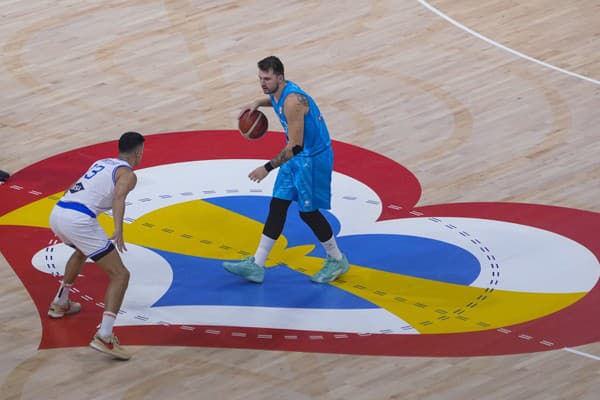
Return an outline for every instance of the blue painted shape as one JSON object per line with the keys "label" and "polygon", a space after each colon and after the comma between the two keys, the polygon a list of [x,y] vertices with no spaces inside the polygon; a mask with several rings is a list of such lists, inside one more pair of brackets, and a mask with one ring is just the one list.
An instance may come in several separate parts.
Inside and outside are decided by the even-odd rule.
{"label": "blue painted shape", "polygon": [[272,307],[340,309],[375,308],[373,304],[334,286],[313,283],[308,276],[296,272],[283,265],[267,269],[264,283],[254,284],[224,270],[220,260],[190,256],[162,251],[154,250],[168,261],[173,269],[173,281],[168,291],[153,306],[195,305],[248,306]]}
{"label": "blue painted shape", "polygon": [[[445,242],[423,237],[385,234],[364,234],[337,238],[338,246],[347,256],[350,263],[357,265],[410,276],[454,284],[469,285],[480,275],[480,264],[476,257],[464,249]],[[265,196],[236,196],[210,199],[206,200],[214,204],[263,223],[266,219],[270,198]],[[293,201],[288,211],[288,216],[283,234],[288,241],[288,247],[311,244],[317,244],[309,256],[325,258],[325,252],[310,229],[300,218],[297,205]],[[323,215],[327,218],[336,234],[340,231],[340,222],[333,214],[322,210]]]}
{"label": "blue painted shape", "polygon": [[248,306],[302,308],[337,309],[361,309],[378,307],[369,302],[334,286],[313,283],[308,276],[292,270],[285,265],[266,269],[265,281],[261,284],[253,284],[224,270],[221,265],[222,260],[209,259],[156,250],[154,250],[169,262],[173,270],[173,279],[170,289],[152,306],[199,305]]}
{"label": "blue painted shape", "polygon": [[[236,213],[255,220],[263,225],[269,212],[270,197],[264,196],[233,196],[207,199],[203,200]],[[288,241],[288,247],[294,247],[302,245],[313,244],[319,245],[318,241],[311,229],[302,220],[299,215],[299,210],[296,202],[292,202],[288,210],[286,222],[282,234]],[[335,234],[339,233],[340,227],[340,223],[334,215],[324,209],[320,211],[330,223]]]}
{"label": "blue painted shape", "polygon": [[[338,237],[337,242],[340,248],[346,255],[350,263],[357,265],[394,273],[441,282],[464,285],[469,285],[479,276],[481,267],[479,261],[474,255],[462,248],[448,243],[428,238],[413,236],[381,234],[367,234]],[[326,257],[322,246],[317,246],[310,255],[316,257]]]}

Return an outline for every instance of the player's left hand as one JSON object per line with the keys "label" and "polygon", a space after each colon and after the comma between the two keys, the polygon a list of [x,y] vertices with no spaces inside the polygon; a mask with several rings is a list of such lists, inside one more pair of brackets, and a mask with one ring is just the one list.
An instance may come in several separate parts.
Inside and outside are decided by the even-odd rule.
{"label": "player's left hand", "polygon": [[269,173],[264,166],[261,166],[249,173],[248,177],[253,181],[258,183],[264,179],[268,174]]}

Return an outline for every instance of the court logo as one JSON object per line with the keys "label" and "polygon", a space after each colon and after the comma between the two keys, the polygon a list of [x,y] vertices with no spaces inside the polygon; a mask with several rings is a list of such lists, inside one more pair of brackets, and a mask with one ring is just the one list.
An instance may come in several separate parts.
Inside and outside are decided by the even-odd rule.
{"label": "court logo", "polygon": [[[263,285],[251,284],[222,270],[222,261],[253,255],[266,217],[275,173],[259,184],[247,180],[247,173],[274,155],[284,144],[283,134],[271,133],[258,141],[247,141],[234,131],[196,131],[147,136],[143,163],[137,171],[138,185],[128,197],[124,233],[129,251],[121,255],[131,274],[131,282],[115,329],[123,344],[209,346],[384,355],[459,356],[534,352],[599,341],[597,317],[600,303],[598,290],[600,244],[593,237],[600,227],[600,213],[531,204],[501,203],[467,203],[417,207],[422,188],[414,175],[395,161],[356,146],[334,141],[335,158],[332,209],[325,212],[351,265],[350,271],[332,284],[313,284],[308,277],[320,268],[324,253],[292,204],[284,232],[269,257]],[[0,248],[38,306],[43,328],[41,348],[87,345],[100,319],[106,275],[90,262],[77,280],[71,297],[83,304],[82,313],[51,321],[45,314],[57,287],[56,283],[72,250],[56,240],[48,226],[48,214],[60,195],[94,160],[115,155],[116,142],[107,142],[58,155],[22,170],[1,188],[0,229],[3,238]],[[98,217],[110,235],[113,224],[110,213]],[[43,170],[61,171],[49,176]]]}

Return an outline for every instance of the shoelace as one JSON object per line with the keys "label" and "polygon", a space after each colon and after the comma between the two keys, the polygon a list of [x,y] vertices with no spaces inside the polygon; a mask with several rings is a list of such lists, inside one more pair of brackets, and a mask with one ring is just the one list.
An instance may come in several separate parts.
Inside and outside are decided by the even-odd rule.
{"label": "shoelace", "polygon": [[324,265],[323,272],[329,273],[337,267],[337,263],[339,263],[334,258],[328,257],[326,260],[325,267]]}
{"label": "shoelace", "polygon": [[109,340],[105,341],[102,337],[98,336],[102,342],[106,343],[108,345],[120,345],[120,343],[117,337],[113,334],[107,339]]}

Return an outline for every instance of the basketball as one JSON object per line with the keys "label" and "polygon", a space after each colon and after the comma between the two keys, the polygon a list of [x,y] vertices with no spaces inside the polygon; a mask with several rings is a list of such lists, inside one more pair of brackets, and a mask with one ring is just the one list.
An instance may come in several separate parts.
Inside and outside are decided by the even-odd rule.
{"label": "basketball", "polygon": [[245,110],[240,117],[238,123],[238,127],[242,135],[248,139],[258,139],[264,135],[268,128],[268,120],[265,114],[258,110],[256,110],[251,113],[250,114],[250,110]]}

